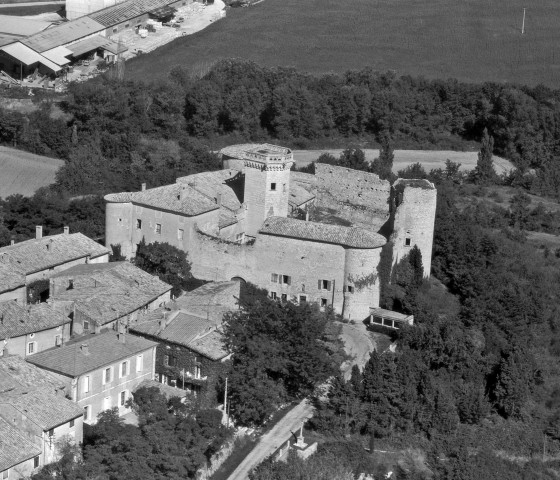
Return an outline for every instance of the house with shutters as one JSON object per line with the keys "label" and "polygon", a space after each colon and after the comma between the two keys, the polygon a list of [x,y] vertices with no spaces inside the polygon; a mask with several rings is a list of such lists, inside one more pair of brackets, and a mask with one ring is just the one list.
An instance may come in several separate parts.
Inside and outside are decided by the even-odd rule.
{"label": "house with shutters", "polygon": [[[71,234],[68,227],[64,227],[63,233],[54,235],[44,236],[42,226],[37,226],[35,238],[0,248],[0,301],[14,300],[23,305],[27,302],[27,286],[39,280],[47,280],[55,274],[78,264],[95,263],[108,263],[110,250],[91,239],[80,233]],[[48,288],[45,289],[41,297],[33,300],[40,301],[45,301],[48,296]]]}
{"label": "house with shutters", "polygon": [[71,329],[71,319],[48,304],[44,303],[29,305],[22,305],[14,301],[0,302],[0,357],[9,354],[19,355],[24,358],[53,347],[62,345],[70,339]]}
{"label": "house with shutters", "polygon": [[118,324],[131,325],[137,322],[138,317],[160,307],[170,300],[172,286],[162,281],[156,276],[149,274],[127,261],[106,263],[77,265],[52,276],[50,280],[50,297],[48,301],[55,309],[65,312],[73,321],[72,334],[78,335],[115,330]]}
{"label": "house with shutters", "polygon": [[0,466],[1,478],[15,479],[27,477],[41,467],[58,460],[60,445],[65,442],[81,443],[83,438],[83,413],[80,407],[64,396],[65,387],[47,372],[27,363],[19,356],[7,356],[0,359]]}
{"label": "house with shutters", "polygon": [[93,334],[76,338],[61,347],[41,352],[27,359],[27,361],[50,373],[60,380],[71,384],[70,398],[80,406],[85,422],[89,424],[95,423],[100,412],[117,406],[120,416],[131,412],[126,403],[134,390],[145,380],[154,380],[154,369],[156,342],[122,332],[107,331],[99,334]]}

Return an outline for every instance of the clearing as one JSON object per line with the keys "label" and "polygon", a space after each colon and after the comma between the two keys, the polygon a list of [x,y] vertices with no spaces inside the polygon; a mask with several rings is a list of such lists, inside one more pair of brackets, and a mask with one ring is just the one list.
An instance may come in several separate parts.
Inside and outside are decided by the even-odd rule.
{"label": "clearing", "polygon": [[[478,152],[441,151],[421,150],[395,150],[393,170],[396,173],[410,165],[416,163],[420,163],[429,174],[430,170],[438,168],[445,168],[445,161],[448,159],[453,162],[462,164],[460,170],[464,171],[471,170],[476,166],[478,156]],[[293,150],[294,159],[298,167],[302,167],[317,159],[323,153],[328,153],[338,158],[343,149],[327,149],[323,150]],[[499,174],[511,171],[514,167],[509,161],[501,157],[493,156],[495,170]],[[379,156],[379,149],[363,149],[367,161],[372,161]]]}
{"label": "clearing", "polygon": [[[133,59],[126,65],[129,78],[154,79],[164,77],[173,65],[189,65],[194,72],[206,69],[212,62],[225,58],[244,58],[269,66],[293,66],[300,70],[315,73],[338,72],[370,66],[379,71],[393,70],[400,75],[421,75],[431,78],[454,78],[470,82],[492,81],[557,86],[560,78],[560,3],[556,0],[534,0],[528,4],[521,0],[431,0],[423,2],[416,0],[267,0],[248,8],[229,9],[226,18],[191,36],[178,39],[153,53]],[[525,34],[521,35],[523,7],[527,7]]]}
{"label": "clearing", "polygon": [[38,188],[54,183],[56,171],[65,163],[61,160],[37,155],[11,148],[0,146],[0,198],[4,198],[13,194],[20,194],[26,196],[32,196]]}

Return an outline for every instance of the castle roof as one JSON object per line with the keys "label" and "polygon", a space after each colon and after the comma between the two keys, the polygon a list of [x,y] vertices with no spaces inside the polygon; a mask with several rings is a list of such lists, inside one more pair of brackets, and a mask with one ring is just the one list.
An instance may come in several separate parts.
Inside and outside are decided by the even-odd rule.
{"label": "castle roof", "polygon": [[[241,205],[240,196],[242,199],[242,192],[236,193],[234,188],[235,178],[240,173],[236,170],[230,169],[215,171],[205,172],[177,178],[176,182],[182,185],[188,185],[195,190],[209,198],[216,203],[221,203],[222,206],[232,211],[239,209]],[[217,194],[221,195],[221,202],[218,202]]]}
{"label": "castle roof", "polygon": [[[123,343],[115,332],[107,332],[78,338],[68,343],[64,346],[55,348],[38,353],[28,358],[27,361],[42,368],[71,377],[75,377],[85,373],[90,372],[140,353],[157,346],[157,343],[137,336],[127,335]],[[81,346],[87,344],[87,349]]]}
{"label": "castle roof", "polygon": [[42,270],[85,257],[94,258],[111,253],[109,249],[78,232],[71,234],[60,234],[48,236],[37,239],[32,239],[0,248],[0,262],[11,266],[15,278],[19,273],[28,275]]}
{"label": "castle roof", "polygon": [[349,227],[304,221],[291,218],[279,217],[272,216],[266,219],[258,233],[294,238],[305,240],[342,245],[346,247],[364,249],[379,248],[386,244],[386,239],[382,235],[357,227]]}
{"label": "castle roof", "polygon": [[0,339],[12,338],[53,328],[71,322],[71,320],[62,313],[55,310],[50,305],[43,303],[25,307],[20,305],[13,301],[9,301],[0,303]]}

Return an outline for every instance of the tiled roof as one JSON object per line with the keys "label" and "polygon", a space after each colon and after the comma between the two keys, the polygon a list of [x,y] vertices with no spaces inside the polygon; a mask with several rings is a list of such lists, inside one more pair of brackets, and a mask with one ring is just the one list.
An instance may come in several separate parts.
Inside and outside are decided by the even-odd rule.
{"label": "tiled roof", "polygon": [[117,4],[89,14],[89,17],[108,27],[114,26],[127,20],[132,19],[146,13],[174,2],[170,0],[129,0]]}
{"label": "tiled roof", "polygon": [[58,46],[65,45],[72,42],[106,29],[103,25],[88,17],[82,17],[72,21],[60,24],[21,40],[27,46],[40,53]]}
{"label": "tiled roof", "polygon": [[137,192],[108,194],[104,198],[106,202],[115,203],[131,202],[135,204],[148,206],[163,210],[175,212],[183,214],[187,216],[195,216],[220,208],[214,199],[208,197],[186,184],[179,184],[175,184],[153,188]]}
{"label": "tiled roof", "polygon": [[221,229],[226,227],[232,225],[236,224],[239,220],[227,210],[225,209],[220,209],[220,212],[218,226]]}
{"label": "tiled roof", "polygon": [[211,359],[215,360],[220,359],[228,355],[222,340],[221,333],[215,333],[217,325],[213,321],[185,312],[179,311],[170,313],[166,312],[169,316],[163,329],[161,328],[160,319],[155,319],[149,320],[130,327],[130,331],[135,333],[147,335],[180,345],[187,347]]}
{"label": "tiled roof", "polygon": [[386,239],[382,236],[376,233],[360,228],[354,227],[348,227],[304,221],[291,218],[277,217],[269,217],[264,222],[258,233],[295,238],[326,243],[337,244],[352,248],[368,249],[381,247],[386,244]]}
{"label": "tiled roof", "polygon": [[0,256],[4,256],[5,262],[13,267],[15,272],[20,272],[26,275],[88,256],[95,258],[110,253],[110,250],[79,232],[72,234],[60,234],[43,237],[39,239],[32,239],[0,248]]}
{"label": "tiled roof", "polygon": [[35,387],[40,388],[52,394],[65,394],[69,392],[70,382],[65,382],[48,372],[28,363],[22,358],[16,355],[8,355],[0,358],[0,391],[6,390],[6,386],[13,386],[14,382],[23,387]]}
{"label": "tiled roof", "polygon": [[289,202],[291,205],[298,206],[302,205],[314,199],[316,195],[314,195],[308,191],[303,187],[296,183],[290,184],[289,198]]}
{"label": "tiled roof", "polygon": [[153,301],[173,288],[155,276],[151,275],[128,262],[124,261],[99,264],[87,264],[74,266],[52,277],[56,286],[57,280],[70,277],[73,281],[73,289],[58,291],[55,285],[55,293],[50,295],[53,302],[74,302],[76,309],[101,325],[105,324],[135,311]]}
{"label": "tiled roof", "polygon": [[0,471],[4,471],[38,455],[42,454],[42,449],[28,440],[4,420],[0,417]]}
{"label": "tiled roof", "polygon": [[213,360],[220,360],[229,355],[229,352],[226,350],[224,342],[223,333],[218,329],[214,329],[204,335],[190,342],[188,346],[192,350]]}
{"label": "tiled roof", "polygon": [[[242,186],[243,180],[238,171],[232,169],[222,170],[209,172],[205,172],[177,178],[176,182],[182,185],[188,185],[212,200],[217,199],[217,195],[221,193],[221,206],[222,206],[234,212],[240,208],[241,204],[240,198],[243,194],[240,187]],[[239,190],[236,195],[236,185]]]}
{"label": "tiled roof", "polygon": [[240,283],[237,281],[225,281],[223,282],[210,282],[192,291],[186,293],[177,299],[169,305],[172,310],[182,310],[202,317],[207,318],[217,325],[221,324],[225,313],[239,309]]}
{"label": "tiled roof", "polygon": [[84,414],[82,408],[75,403],[61,396],[48,393],[35,388],[21,388],[8,392],[0,393],[0,404],[9,404],[39,426],[45,431],[70,421]]}
{"label": "tiled roof", "polygon": [[[3,257],[0,253],[0,292],[9,291],[25,285],[25,275],[13,265],[10,263],[4,263],[2,257]],[[5,260],[7,261],[7,256]]]}
{"label": "tiled roof", "polygon": [[25,306],[20,305],[13,301],[0,302],[0,340],[33,333],[52,328],[71,322],[71,320],[62,313],[55,310],[49,305],[45,303]]}
{"label": "tiled roof", "polygon": [[[64,346],[44,351],[28,357],[27,361],[45,369],[71,377],[75,377],[85,373],[93,371],[149,349],[155,347],[158,343],[126,333],[124,343],[119,340],[118,336],[114,331],[78,338]],[[87,349],[81,347],[87,343]]]}

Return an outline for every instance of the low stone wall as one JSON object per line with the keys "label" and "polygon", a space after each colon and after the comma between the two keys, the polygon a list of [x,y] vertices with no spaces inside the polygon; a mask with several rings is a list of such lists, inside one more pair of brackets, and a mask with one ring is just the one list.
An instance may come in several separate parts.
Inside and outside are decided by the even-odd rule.
{"label": "low stone wall", "polygon": [[198,470],[196,477],[197,480],[208,480],[221,466],[229,457],[232,453],[235,445],[235,441],[238,437],[244,435],[242,433],[233,437],[227,442],[223,446],[217,453],[213,455],[208,465]]}

